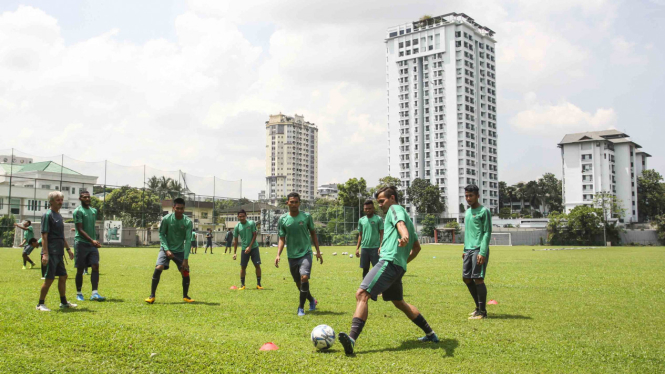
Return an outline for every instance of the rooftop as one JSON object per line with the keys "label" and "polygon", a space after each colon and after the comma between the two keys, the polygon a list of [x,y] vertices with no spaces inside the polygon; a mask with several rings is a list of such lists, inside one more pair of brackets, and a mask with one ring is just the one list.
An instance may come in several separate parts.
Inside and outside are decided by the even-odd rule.
{"label": "rooftop", "polygon": [[39,171],[56,173],[60,173],[72,175],[82,175],[82,174],[71,169],[62,166],[54,162],[50,161],[44,161],[35,163],[20,165],[0,164],[1,170],[5,170],[5,174],[16,174],[33,171]]}
{"label": "rooftop", "polygon": [[[480,25],[472,18],[464,13],[458,13],[453,12],[442,15],[433,17],[424,17],[411,23],[412,29],[407,29],[405,33],[416,32],[423,29],[435,26],[436,27],[454,23],[466,23],[475,28],[478,33],[489,36],[490,38],[494,37],[495,32],[487,27]],[[398,36],[398,32],[393,32],[389,34],[389,39]],[[400,25],[389,28],[389,32],[395,28],[401,26]]]}
{"label": "rooftop", "polygon": [[610,129],[612,130],[606,130],[590,132],[586,132],[570,134],[566,134],[559,144],[560,146],[565,144],[569,144],[581,142],[595,141],[599,141],[622,138],[628,138],[628,135],[617,130]]}

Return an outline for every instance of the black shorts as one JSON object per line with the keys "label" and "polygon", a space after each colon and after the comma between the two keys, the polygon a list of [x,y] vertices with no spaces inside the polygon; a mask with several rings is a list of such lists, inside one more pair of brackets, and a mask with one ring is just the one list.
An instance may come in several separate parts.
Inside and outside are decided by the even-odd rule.
{"label": "black shorts", "polygon": [[232,246],[232,242],[231,240],[226,242],[226,247],[230,248]]}
{"label": "black shorts", "polygon": [[197,245],[197,242],[195,241],[191,241],[191,247],[195,247],[196,249]]}
{"label": "black shorts", "polygon": [[370,268],[370,262],[372,266],[376,266],[378,262],[380,257],[378,252],[378,248],[361,248],[360,257],[360,268]]}
{"label": "black shorts", "polygon": [[210,237],[208,240],[207,238],[206,247],[207,249],[208,247],[212,248],[213,244],[212,245],[212,240]]}
{"label": "black shorts", "polygon": [[402,280],[405,270],[400,266],[384,260],[380,260],[367,274],[361,283],[360,288],[368,292],[372,300],[376,301],[379,294],[383,294],[382,296],[384,301],[398,301],[403,300],[403,289]]}
{"label": "black shorts", "polygon": [[67,272],[64,263],[64,255],[55,254],[53,253],[49,253],[49,258],[46,267],[44,275],[44,279],[55,279],[56,275],[58,277],[63,276],[67,276]]}
{"label": "black shorts", "polygon": [[489,259],[489,250],[484,262],[481,266],[477,264],[477,255],[480,253],[480,249],[475,249],[469,251],[465,253],[463,263],[463,278],[482,279],[486,277],[486,271]]}
{"label": "black shorts", "polygon": [[170,262],[173,261],[176,265],[179,271],[181,269],[184,259],[185,252],[172,252],[174,259],[170,259],[166,254],[166,251],[162,248],[160,248],[156,265],[157,266],[161,265],[164,266],[164,270],[168,270],[170,266]]}
{"label": "black shorts", "polygon": [[98,248],[93,245],[92,244],[80,241],[75,241],[74,244],[75,256],[75,260],[74,258],[76,268],[86,268],[95,265],[99,265],[99,253]]}
{"label": "black shorts", "polygon": [[298,283],[303,275],[307,275],[311,279],[312,258],[312,253],[308,253],[308,254],[299,258],[290,258],[288,259],[290,271],[293,278],[294,282]]}
{"label": "black shorts", "polygon": [[245,251],[241,251],[241,256],[240,265],[245,268],[248,264],[250,259],[250,257],[252,262],[255,266],[261,264],[260,253],[260,249],[257,247],[251,250],[249,254],[245,254]]}

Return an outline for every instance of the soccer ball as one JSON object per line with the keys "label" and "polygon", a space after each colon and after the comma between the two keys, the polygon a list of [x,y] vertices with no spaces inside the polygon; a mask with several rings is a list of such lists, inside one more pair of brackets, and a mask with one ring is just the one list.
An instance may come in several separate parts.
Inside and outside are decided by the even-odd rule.
{"label": "soccer ball", "polygon": [[314,346],[317,350],[324,350],[330,348],[334,344],[336,337],[334,330],[330,326],[326,325],[320,325],[315,327],[311,333],[311,339]]}
{"label": "soccer ball", "polygon": [[349,254],[349,257],[352,258],[354,256],[351,254]]}

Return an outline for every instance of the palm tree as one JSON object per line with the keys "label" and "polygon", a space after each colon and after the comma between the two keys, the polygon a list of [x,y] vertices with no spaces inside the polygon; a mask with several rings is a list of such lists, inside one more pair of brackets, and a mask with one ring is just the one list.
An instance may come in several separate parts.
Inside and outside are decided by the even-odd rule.
{"label": "palm tree", "polygon": [[516,190],[515,186],[508,186],[510,187],[506,187],[506,194],[510,202],[511,216],[513,212],[513,201],[516,197]]}
{"label": "palm tree", "polygon": [[529,181],[524,188],[524,198],[529,202],[531,210],[540,206],[540,190],[537,181]]}
{"label": "palm tree", "polygon": [[159,196],[160,200],[165,200],[166,196],[170,195],[170,189],[169,189],[171,182],[172,184],[172,179],[164,176],[162,176],[159,180],[159,184],[157,189]]}
{"label": "palm tree", "polygon": [[171,180],[168,186],[168,193],[172,199],[174,199],[181,196],[183,189],[181,183],[173,180]]}
{"label": "palm tree", "polygon": [[155,176],[150,177],[147,182],[147,187],[151,192],[156,193],[158,192],[158,190],[160,183],[159,179]]}
{"label": "palm tree", "polygon": [[519,182],[514,186],[516,190],[515,189],[515,194],[516,198],[520,201],[520,210],[521,212],[524,208],[525,190],[525,183],[521,182]]}

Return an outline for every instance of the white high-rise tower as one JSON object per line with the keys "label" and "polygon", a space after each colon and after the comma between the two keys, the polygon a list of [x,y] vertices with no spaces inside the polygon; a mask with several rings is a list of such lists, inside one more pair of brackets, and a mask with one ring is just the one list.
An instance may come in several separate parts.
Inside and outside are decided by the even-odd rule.
{"label": "white high-rise tower", "polygon": [[439,187],[445,197],[448,217],[459,218],[460,204],[465,205],[464,186],[475,183],[480,188],[481,204],[497,213],[499,196],[498,191],[495,52],[494,31],[480,25],[463,13],[450,13],[435,17],[425,17],[421,20],[389,28],[386,40],[386,70],[388,123],[389,175],[400,178],[404,189],[416,178],[427,179],[434,185]]}

